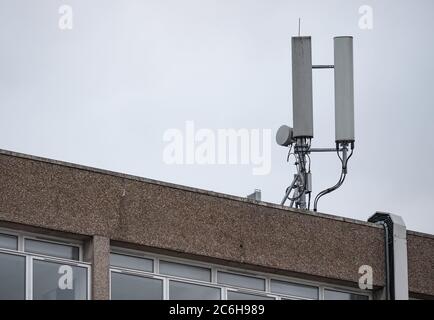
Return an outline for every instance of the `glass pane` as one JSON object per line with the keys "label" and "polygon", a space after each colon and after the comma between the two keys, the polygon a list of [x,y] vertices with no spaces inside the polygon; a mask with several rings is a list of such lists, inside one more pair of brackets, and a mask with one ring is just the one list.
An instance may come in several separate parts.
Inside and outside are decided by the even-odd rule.
{"label": "glass pane", "polygon": [[15,236],[4,234],[0,234],[0,248],[13,250],[17,250],[18,248],[18,238]]}
{"label": "glass pane", "polygon": [[111,253],[110,258],[110,265],[113,266],[122,267],[126,268],[139,270],[144,271],[153,272],[153,260],[144,258],[137,257],[126,255]]}
{"label": "glass pane", "polygon": [[319,294],[318,293],[318,288],[316,287],[285,282],[286,281],[271,280],[271,291],[277,293],[293,296],[314,299],[318,299]]}
{"label": "glass pane", "polygon": [[227,299],[230,300],[275,300],[275,299],[271,297],[258,295],[254,294],[238,292],[234,291],[228,291],[227,294]]}
{"label": "glass pane", "polygon": [[163,281],[159,279],[138,276],[115,272],[111,272],[111,300],[163,300]]}
{"label": "glass pane", "polygon": [[73,266],[59,263],[37,260],[33,260],[33,299],[38,300],[83,300],[87,299],[87,269],[83,267]]}
{"label": "glass pane", "polygon": [[59,244],[49,242],[27,239],[25,241],[25,251],[27,252],[39,254],[56,257],[73,260],[79,260],[79,248],[74,246]]}
{"label": "glass pane", "polygon": [[218,275],[218,283],[247,288],[259,290],[265,290],[265,281],[264,279],[247,276],[236,274],[223,272],[219,272]]}
{"label": "glass pane", "polygon": [[324,299],[327,300],[369,300],[368,296],[355,294],[347,292],[336,291],[332,290],[326,290],[328,289],[324,290]]}
{"label": "glass pane", "polygon": [[0,253],[0,300],[21,300],[25,299],[25,257],[10,254]]}
{"label": "glass pane", "polygon": [[205,281],[210,282],[211,280],[211,270],[206,268],[176,263],[164,261],[160,261],[160,268],[159,270],[160,274],[164,274],[176,276],[186,278]]}
{"label": "glass pane", "polygon": [[205,286],[187,283],[175,281],[171,280],[169,286],[169,294],[170,300],[221,300],[221,289],[219,288]]}

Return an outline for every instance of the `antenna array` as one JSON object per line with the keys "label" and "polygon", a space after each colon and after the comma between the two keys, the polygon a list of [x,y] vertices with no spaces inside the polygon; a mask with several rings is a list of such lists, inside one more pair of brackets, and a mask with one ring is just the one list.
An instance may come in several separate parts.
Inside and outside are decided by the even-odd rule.
{"label": "antenna array", "polygon": [[[287,189],[281,203],[283,205],[290,199],[290,207],[305,209],[310,209],[312,189],[312,176],[310,166],[311,161],[310,154],[316,152],[336,152],[341,162],[341,173],[338,182],[333,186],[318,193],[314,201],[314,211],[316,211],[319,199],[323,196],[339,188],[343,183],[347,174],[347,164],[353,153],[355,139],[354,130],[354,94],[353,71],[353,37],[334,37],[334,65],[312,65],[311,37],[299,37],[292,37],[292,79],[293,101],[293,128],[286,125],[280,127],[276,136],[276,141],[279,145],[289,148],[288,157],[294,156],[297,171],[291,183]],[[311,142],[314,136],[313,129],[313,104],[312,69],[334,69],[335,89],[335,148],[311,148]]]}

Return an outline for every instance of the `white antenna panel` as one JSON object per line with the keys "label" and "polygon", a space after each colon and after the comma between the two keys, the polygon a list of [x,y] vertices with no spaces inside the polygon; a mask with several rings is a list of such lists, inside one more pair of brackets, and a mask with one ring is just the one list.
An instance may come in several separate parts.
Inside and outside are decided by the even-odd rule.
{"label": "white antenna panel", "polygon": [[312,71],[311,41],[311,37],[292,37],[292,71],[293,115],[293,134],[294,138],[313,138],[313,116]]}
{"label": "white antenna panel", "polygon": [[348,36],[343,37],[334,37],[334,61],[335,83],[335,138],[336,142],[354,142],[355,138],[354,131],[354,91],[353,68],[353,38]]}

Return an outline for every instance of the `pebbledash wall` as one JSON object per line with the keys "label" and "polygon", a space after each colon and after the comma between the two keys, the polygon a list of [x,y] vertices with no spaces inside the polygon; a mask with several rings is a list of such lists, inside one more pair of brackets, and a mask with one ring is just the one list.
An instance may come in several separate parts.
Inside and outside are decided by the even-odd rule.
{"label": "pebbledash wall", "polygon": [[[119,299],[126,298],[173,299],[203,297],[229,299],[243,298],[280,299],[380,299],[385,298],[386,273],[385,268],[385,230],[381,225],[329,215],[286,208],[276,205],[87,167],[0,150],[0,275],[8,286],[0,281],[0,298],[52,299]],[[408,284],[410,298],[434,299],[434,236],[407,230]],[[373,290],[359,289],[359,268],[364,265],[371,266],[373,271]]]}

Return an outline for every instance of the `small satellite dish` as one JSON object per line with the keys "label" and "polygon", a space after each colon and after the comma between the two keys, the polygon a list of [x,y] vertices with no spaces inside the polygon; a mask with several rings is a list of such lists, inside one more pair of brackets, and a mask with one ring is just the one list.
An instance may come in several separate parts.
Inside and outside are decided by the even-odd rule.
{"label": "small satellite dish", "polygon": [[293,129],[290,127],[286,125],[282,125],[278,130],[276,134],[276,141],[280,146],[284,146],[286,147],[290,145],[293,141]]}

